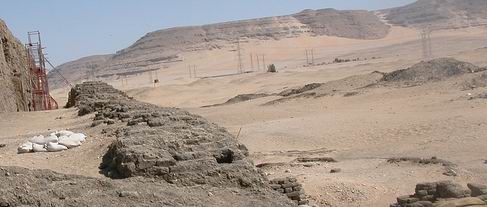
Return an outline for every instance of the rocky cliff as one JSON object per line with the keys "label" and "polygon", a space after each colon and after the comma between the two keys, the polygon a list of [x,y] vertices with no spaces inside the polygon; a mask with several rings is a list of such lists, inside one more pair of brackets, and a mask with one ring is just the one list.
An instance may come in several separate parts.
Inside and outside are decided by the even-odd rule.
{"label": "rocky cliff", "polygon": [[0,99],[0,112],[28,111],[30,109],[31,95],[31,91],[32,87],[31,83],[31,79],[29,71],[26,50],[22,43],[13,36],[4,22],[0,19]]}

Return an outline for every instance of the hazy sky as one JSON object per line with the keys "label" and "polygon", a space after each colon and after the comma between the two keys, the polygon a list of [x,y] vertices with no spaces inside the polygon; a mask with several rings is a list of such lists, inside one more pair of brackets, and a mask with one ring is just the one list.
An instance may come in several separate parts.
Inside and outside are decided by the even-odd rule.
{"label": "hazy sky", "polygon": [[24,42],[26,41],[26,32],[33,30],[40,30],[43,36],[43,42],[49,57],[55,65],[90,55],[113,53],[130,45],[145,34],[152,31],[170,27],[196,25],[260,17],[291,14],[306,9],[334,8],[339,9],[362,9],[373,10],[404,5],[416,0],[170,0],[48,0],[5,0],[0,5],[0,18],[4,20],[17,38]]}

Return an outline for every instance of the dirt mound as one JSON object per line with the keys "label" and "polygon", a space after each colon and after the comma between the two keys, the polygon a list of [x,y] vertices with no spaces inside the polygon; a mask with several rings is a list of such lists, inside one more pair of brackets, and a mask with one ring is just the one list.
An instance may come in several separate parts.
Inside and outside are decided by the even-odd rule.
{"label": "dirt mound", "polygon": [[[252,165],[247,158],[248,152],[245,146],[238,143],[235,138],[224,129],[207,121],[203,118],[175,108],[164,108],[135,101],[128,97],[123,93],[102,82],[86,82],[75,87],[70,93],[68,106],[77,106],[81,109],[96,112],[93,126],[102,127],[103,122],[109,125],[115,124],[122,127],[113,129],[111,134],[118,138],[111,146],[103,158],[100,168],[105,175],[112,178],[120,178],[143,177],[167,184],[173,184],[177,186],[203,186],[219,188],[237,188],[245,191],[270,193],[272,191],[265,176]],[[284,199],[281,205],[287,205],[288,201]],[[271,197],[264,197],[263,201]],[[272,199],[281,199],[277,196]]]}
{"label": "dirt mound", "polygon": [[271,105],[280,103],[285,102],[291,100],[302,98],[317,98],[327,96],[344,95],[342,96],[348,97],[360,94],[361,90],[366,87],[378,83],[382,79],[384,74],[379,72],[373,72],[368,74],[352,76],[338,80],[328,82],[324,83],[316,83],[308,84],[300,88],[286,90],[277,94],[284,97],[268,102],[263,105]]}
{"label": "dirt mound", "polygon": [[471,89],[487,87],[487,72],[481,72],[479,76],[472,78],[472,79],[465,82],[464,85],[463,84],[465,90],[471,90]]}
{"label": "dirt mound", "polygon": [[385,74],[381,81],[384,82],[401,82],[407,85],[420,85],[429,82],[444,80],[448,78],[465,74],[477,72],[482,70],[484,70],[470,63],[464,62],[449,58],[441,58],[425,62],[421,62],[410,67],[410,68],[399,70],[389,73]]}
{"label": "dirt mound", "polygon": [[59,174],[48,170],[31,170],[15,167],[0,167],[0,206],[125,206],[246,206],[292,206],[289,200],[273,191],[251,192],[236,188],[214,188],[206,186],[190,187],[179,187],[170,184],[157,182],[151,179],[137,178],[121,180],[99,179],[80,176]]}
{"label": "dirt mound", "polygon": [[281,92],[277,95],[287,97],[293,95],[299,94],[312,90],[321,86],[322,85],[324,85],[321,83],[310,83],[312,84],[308,84],[300,88],[293,89],[289,89]]}
{"label": "dirt mound", "polygon": [[202,106],[205,107],[211,107],[227,105],[234,104],[238,103],[252,100],[265,97],[270,96],[269,94],[264,94],[260,93],[258,94],[241,94],[234,97],[230,99],[224,103],[220,104],[216,104],[207,106]]}

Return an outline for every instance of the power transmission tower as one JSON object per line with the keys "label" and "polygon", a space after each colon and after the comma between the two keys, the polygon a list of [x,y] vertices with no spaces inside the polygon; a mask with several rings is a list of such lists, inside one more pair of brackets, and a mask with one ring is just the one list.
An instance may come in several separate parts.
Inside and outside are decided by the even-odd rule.
{"label": "power transmission tower", "polygon": [[314,49],[311,49],[311,64],[314,64]]}
{"label": "power transmission tower", "polygon": [[243,68],[242,57],[240,44],[240,40],[238,37],[237,41],[237,45],[238,59],[238,72],[236,73],[243,73]]}
{"label": "power transmission tower", "polygon": [[424,27],[420,33],[421,43],[422,43],[423,59],[426,60],[430,59],[433,55],[432,54],[431,33],[431,31],[429,27],[426,27],[425,29]]}
{"label": "power transmission tower", "polygon": [[188,65],[189,78],[191,79],[192,77],[192,72],[191,65]]}
{"label": "power transmission tower", "polygon": [[251,52],[250,55],[251,66],[252,72],[254,70],[254,66],[253,55]]}
{"label": "power transmission tower", "polygon": [[309,65],[310,61],[309,63],[309,58],[308,49],[305,49],[306,59],[306,65]]}
{"label": "power transmission tower", "polygon": [[261,70],[260,69],[260,64],[259,55],[256,55],[257,63],[257,71]]}
{"label": "power transmission tower", "polygon": [[307,65],[311,65],[314,64],[314,49],[305,49],[306,59],[306,63]]}

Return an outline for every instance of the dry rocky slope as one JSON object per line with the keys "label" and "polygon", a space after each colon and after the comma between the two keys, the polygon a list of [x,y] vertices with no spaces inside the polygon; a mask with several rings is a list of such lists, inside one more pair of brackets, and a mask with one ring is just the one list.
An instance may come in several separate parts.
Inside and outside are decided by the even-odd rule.
{"label": "dry rocky slope", "polygon": [[0,98],[0,112],[28,111],[31,100],[31,91],[32,87],[31,82],[31,78],[28,65],[26,50],[22,43],[13,36],[4,22],[0,18]]}
{"label": "dry rocky slope", "polygon": [[[389,26],[383,23],[373,12],[365,11],[342,11],[331,9],[323,9],[321,10],[306,10],[296,14],[290,15],[238,21],[207,25],[166,29],[148,33],[129,47],[118,52],[112,56],[108,55],[89,59],[99,65],[96,69],[97,75],[107,77],[112,75],[119,76],[128,72],[145,71],[148,66],[173,62],[182,60],[181,53],[185,52],[216,49],[222,48],[238,39],[246,39],[261,40],[291,38],[307,34],[314,36],[324,35],[358,39],[377,39],[385,37],[389,31]],[[75,82],[87,78],[87,71],[90,65],[86,63],[87,59],[83,58],[63,65],[57,68],[71,81]],[[63,87],[61,79],[54,72],[50,77],[51,85],[56,88]],[[71,74],[75,70],[79,71]]]}
{"label": "dry rocky slope", "polygon": [[440,29],[441,28],[450,28],[470,26],[478,26],[487,22],[487,1],[483,0],[419,0],[412,4],[401,7],[384,10],[382,11],[386,13],[386,18],[390,23],[403,26],[422,27],[428,26],[434,28]]}
{"label": "dry rocky slope", "polygon": [[[46,170],[30,170],[12,167],[0,167],[0,185],[0,206],[69,206],[212,206],[291,206],[296,205],[289,199],[272,189],[266,177],[252,165],[247,157],[247,149],[224,129],[208,122],[203,118],[175,108],[163,108],[135,101],[123,93],[102,82],[87,82],[72,89],[67,107],[78,106],[80,116],[96,112],[92,127],[100,127],[109,136],[116,136],[117,140],[110,146],[99,168],[108,178],[101,179],[59,174]],[[23,189],[18,186],[29,186]]]}

